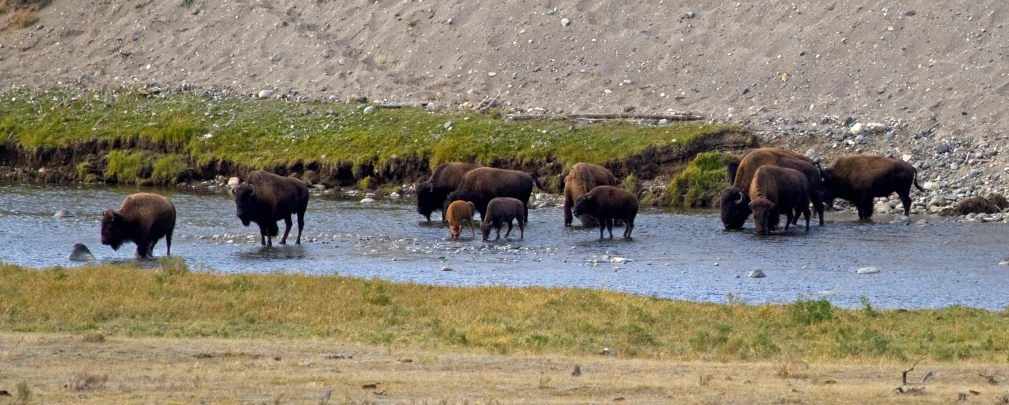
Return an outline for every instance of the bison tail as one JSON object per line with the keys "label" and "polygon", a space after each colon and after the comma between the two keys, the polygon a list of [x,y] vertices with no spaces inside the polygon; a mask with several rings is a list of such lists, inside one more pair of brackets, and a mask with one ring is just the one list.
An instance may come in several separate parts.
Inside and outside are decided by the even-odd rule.
{"label": "bison tail", "polygon": [[913,179],[913,184],[919,191],[923,192],[927,191],[917,183],[917,173],[915,173],[915,177]]}
{"label": "bison tail", "polygon": [[535,175],[531,175],[531,176],[536,187],[540,189],[542,191],[547,191],[542,185],[539,181],[537,177]]}

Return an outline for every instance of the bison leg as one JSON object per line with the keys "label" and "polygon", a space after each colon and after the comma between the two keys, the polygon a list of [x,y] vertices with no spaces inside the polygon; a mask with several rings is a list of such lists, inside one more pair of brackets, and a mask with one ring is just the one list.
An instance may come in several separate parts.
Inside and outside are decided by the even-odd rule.
{"label": "bison leg", "polygon": [[605,217],[605,224],[607,229],[609,233],[609,238],[612,239],[613,237],[612,231],[613,223],[613,218],[611,218],[607,217],[606,219]]}
{"label": "bison leg", "polygon": [[564,213],[564,227],[570,227],[573,221],[572,208],[572,199],[569,192],[566,191],[564,197],[563,209]]}
{"label": "bison leg", "polygon": [[519,219],[518,224],[520,231],[520,239],[524,239],[524,232],[525,220],[520,220]]}
{"label": "bison leg", "polygon": [[286,244],[287,237],[292,227],[292,219],[290,215],[288,215],[284,220],[285,225],[285,229],[280,241],[279,244]]}
{"label": "bison leg", "polygon": [[812,191],[810,194],[810,199],[816,212],[819,217],[819,225],[824,225],[824,204],[821,197],[818,192]]}
{"label": "bison leg", "polygon": [[[809,221],[811,214],[808,204],[804,207],[802,214],[803,213],[805,219],[806,225],[806,232],[809,232]],[[821,219],[822,221],[822,216]]]}
{"label": "bison leg", "polygon": [[863,196],[860,204],[862,208],[861,210],[863,216],[859,216],[862,219],[870,220],[873,213],[873,197],[868,194]]}
{"label": "bison leg", "polygon": [[305,211],[302,211],[297,213],[298,233],[297,232],[296,244],[300,244],[300,241],[304,224],[304,217]]}
{"label": "bison leg", "polygon": [[499,240],[500,238],[501,223],[494,223],[494,225],[496,232],[496,236],[495,241]]}
{"label": "bison leg", "polygon": [[786,220],[784,228],[784,231],[788,232],[789,226],[793,223],[793,219],[797,221],[798,217],[794,215],[793,211],[790,209],[786,209],[785,216],[786,214]]}
{"label": "bison leg", "polygon": [[600,231],[600,239],[604,239],[604,232],[606,228],[606,223],[605,218],[597,217],[597,222],[599,223]]}
{"label": "bison leg", "polygon": [[473,220],[471,218],[466,221],[468,222],[471,229],[471,237],[474,238],[475,238],[475,229]]}
{"label": "bison leg", "polygon": [[624,237],[626,239],[631,239],[631,233],[634,227],[633,219],[628,218],[623,220],[625,226]]}
{"label": "bison leg", "polygon": [[904,193],[898,193],[899,196],[903,204],[904,210],[904,215],[909,217],[912,201],[909,196],[909,191]]}
{"label": "bison leg", "polygon": [[512,222],[510,219],[507,223],[507,230],[505,236],[505,238],[508,238],[513,228]]}
{"label": "bison leg", "polygon": [[166,252],[166,256],[170,256],[171,243],[172,233],[170,232],[168,233],[167,233],[165,237],[167,250]]}
{"label": "bison leg", "polygon": [[148,243],[146,239],[142,239],[136,242],[136,256],[139,258],[147,258],[149,250]]}

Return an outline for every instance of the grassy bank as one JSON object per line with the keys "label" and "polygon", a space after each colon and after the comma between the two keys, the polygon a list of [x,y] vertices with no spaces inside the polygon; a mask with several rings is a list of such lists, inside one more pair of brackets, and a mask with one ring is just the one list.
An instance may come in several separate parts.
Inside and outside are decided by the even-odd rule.
{"label": "grassy bank", "polygon": [[310,276],[295,274],[223,274],[186,271],[183,263],[171,262],[168,270],[143,270],[121,265],[91,265],[73,269],[57,268],[37,270],[10,265],[0,266],[0,331],[93,333],[100,330],[109,335],[134,336],[277,338],[333,337],[352,342],[429,349],[473,350],[494,353],[548,353],[578,355],[595,354],[606,348],[621,357],[693,360],[738,360],[775,359],[792,353],[810,362],[840,359],[971,361],[1007,362],[1009,314],[954,306],[940,310],[879,311],[866,302],[861,310],[837,309],[824,300],[805,300],[779,305],[712,304],[685,302],[582,289],[479,287],[442,287],[333,276]]}
{"label": "grassy bank", "polygon": [[[509,121],[501,118],[500,112],[431,113],[417,108],[378,109],[366,114],[360,106],[337,103],[299,103],[276,99],[250,100],[178,95],[151,97],[133,94],[50,92],[36,95],[17,93],[5,95],[0,102],[0,132],[7,142],[29,150],[65,147],[96,141],[130,140],[167,147],[168,152],[180,154],[188,164],[195,165],[211,161],[229,160],[251,168],[268,168],[302,162],[368,164],[380,166],[404,159],[415,158],[427,160],[433,166],[442,161],[472,161],[487,164],[498,161],[523,162],[547,161],[569,166],[577,162],[604,163],[624,159],[654,148],[676,148],[702,136],[729,131],[741,131],[739,127],[701,124],[674,124],[663,126],[645,126],[622,122],[585,125],[562,120]],[[164,156],[134,157],[139,164],[152,165]],[[181,172],[180,164],[165,166]]]}

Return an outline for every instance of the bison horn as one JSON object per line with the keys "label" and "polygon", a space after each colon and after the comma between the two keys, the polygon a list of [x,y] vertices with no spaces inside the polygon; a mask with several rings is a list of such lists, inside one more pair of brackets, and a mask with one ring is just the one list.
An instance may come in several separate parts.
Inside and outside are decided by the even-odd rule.
{"label": "bison horn", "polygon": [[255,187],[254,185],[250,185],[251,190],[250,197],[255,195]]}
{"label": "bison horn", "polygon": [[734,202],[737,204],[742,204],[744,199],[744,196],[742,192],[738,192],[739,196],[737,200]]}

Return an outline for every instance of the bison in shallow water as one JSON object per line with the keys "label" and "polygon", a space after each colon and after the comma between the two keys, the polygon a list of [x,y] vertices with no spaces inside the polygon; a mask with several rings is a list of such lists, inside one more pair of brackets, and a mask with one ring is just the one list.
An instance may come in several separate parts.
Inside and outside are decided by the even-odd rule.
{"label": "bison in shallow water", "polygon": [[749,196],[751,201],[748,205],[753,213],[755,227],[758,234],[765,235],[770,231],[769,224],[777,220],[772,220],[772,216],[776,217],[783,211],[786,215],[785,231],[787,231],[793,217],[793,210],[804,215],[806,223],[806,231],[809,231],[810,203],[808,182],[803,174],[793,169],[779,167],[771,165],[767,165],[759,167],[754,174],[749,191]]}
{"label": "bison in shallow water", "polygon": [[480,166],[474,163],[452,162],[439,164],[430,177],[428,181],[417,184],[416,188],[418,213],[426,217],[427,221],[431,221],[431,214],[435,211],[442,211],[442,218],[443,222],[447,221],[445,214],[445,207],[446,197],[460,185],[464,174]]}
{"label": "bison in shallow water", "polygon": [[838,158],[832,167],[824,170],[824,200],[829,207],[836,198],[842,198],[852,203],[857,209],[860,220],[869,220],[873,213],[873,197],[884,197],[896,192],[903,203],[904,215],[909,215],[912,202],[909,195],[912,184],[920,191],[926,191],[916,183],[916,168],[904,161],[877,155],[857,155]]}
{"label": "bison in shallow water", "polygon": [[470,171],[465,174],[458,188],[447,197],[448,203],[458,200],[470,201],[474,203],[476,209],[483,219],[486,212],[486,207],[490,200],[497,197],[509,197],[516,198],[524,204],[524,216],[528,217],[528,203],[534,184],[541,189],[543,189],[530,174],[520,171],[483,167]]}
{"label": "bison in shallow water", "polygon": [[[570,226],[573,221],[572,211],[575,199],[587,193],[597,186],[607,185],[616,186],[618,182],[614,175],[606,168],[598,165],[586,163],[576,163],[564,179],[564,201],[563,205],[565,226]],[[583,226],[595,226],[596,222],[594,218],[590,216],[584,215],[579,217]]]}
{"label": "bison in shallow water", "polygon": [[[806,178],[810,188],[809,197],[819,217],[820,226],[824,224],[823,212],[824,206],[820,193],[821,185],[821,172],[811,159],[788,150],[777,148],[761,148],[748,152],[740,160],[732,162],[726,167],[733,185],[722,192],[721,201],[721,219],[726,229],[737,229],[742,227],[751,212],[748,206],[749,190],[754,175],[757,169],[765,165],[772,165],[796,170],[802,173]],[[775,227],[777,217],[773,217],[769,224],[771,228]]]}
{"label": "bison in shallow water", "polygon": [[481,228],[483,240],[488,240],[490,232],[492,228],[496,230],[496,240],[500,238],[500,230],[503,225],[507,224],[506,238],[509,236],[512,229],[512,221],[516,219],[520,230],[520,238],[524,238],[524,227],[527,222],[525,206],[522,202],[514,198],[506,197],[498,197],[491,200],[487,206],[486,215],[482,220]]}
{"label": "bison in shallow water", "polygon": [[284,245],[292,226],[292,215],[297,215],[298,231],[295,244],[299,244],[304,224],[304,215],[306,211],[309,198],[309,192],[306,184],[300,180],[289,177],[285,177],[262,171],[252,171],[245,182],[232,190],[236,205],[236,214],[245,227],[254,222],[260,227],[261,245],[272,246],[272,238],[278,235],[279,229],[276,221],[285,220],[285,230],[279,243]]}
{"label": "bison in shallow water", "polygon": [[611,239],[613,237],[612,230],[614,219],[620,219],[625,223],[624,238],[630,238],[634,225],[634,220],[639,208],[639,202],[634,195],[623,189],[612,186],[597,186],[588,193],[575,200],[574,215],[592,215],[600,224],[600,239],[604,238],[604,230],[608,230]]}
{"label": "bison in shallow water", "polygon": [[171,239],[176,220],[176,211],[174,206],[168,198],[159,195],[147,193],[139,193],[128,196],[122,204],[119,210],[105,210],[101,222],[101,244],[110,246],[116,251],[125,241],[136,243],[136,256],[143,258],[150,257],[153,253],[153,248],[157,241],[164,237],[166,241],[166,255],[170,257]]}
{"label": "bison in shallow water", "polygon": [[475,227],[473,221],[473,217],[475,208],[473,202],[463,201],[453,201],[448,207],[445,212],[445,217],[449,225],[450,233],[452,239],[458,239],[464,226],[468,224],[471,230],[471,237],[475,237]]}

